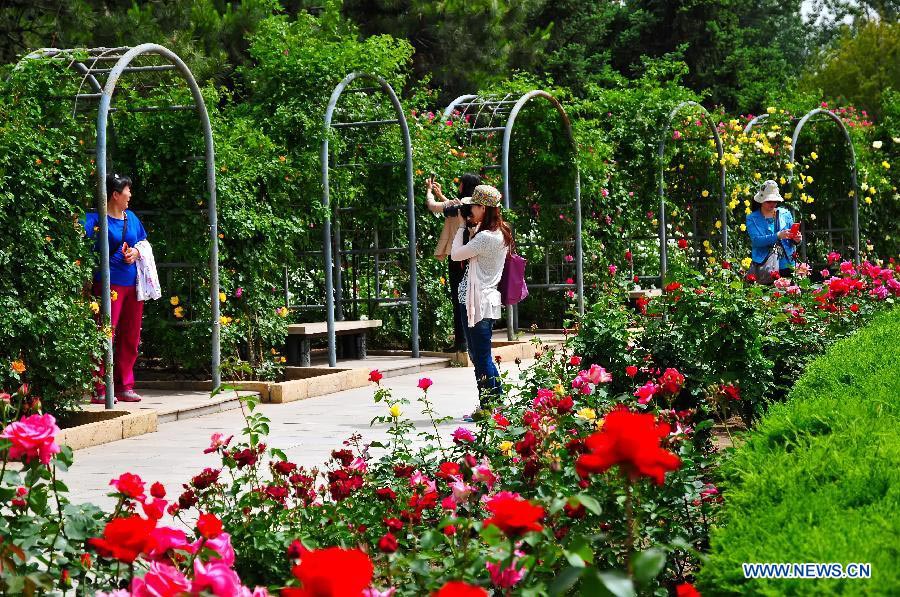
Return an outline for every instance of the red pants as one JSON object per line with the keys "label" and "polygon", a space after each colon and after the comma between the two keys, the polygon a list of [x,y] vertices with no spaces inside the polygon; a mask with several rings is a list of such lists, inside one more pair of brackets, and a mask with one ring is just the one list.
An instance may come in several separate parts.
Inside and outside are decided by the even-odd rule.
{"label": "red pants", "polygon": [[[134,386],[134,374],[133,370],[138,354],[142,322],[143,302],[136,300],[136,286],[127,286],[111,285],[111,292],[115,298],[111,303],[111,322],[113,330],[114,356],[114,380],[116,392],[131,390]],[[98,395],[105,395],[105,385],[103,381],[105,374],[104,364],[101,360],[98,372],[100,380],[96,387]],[[100,296],[100,284],[96,281],[93,286],[93,295]]]}

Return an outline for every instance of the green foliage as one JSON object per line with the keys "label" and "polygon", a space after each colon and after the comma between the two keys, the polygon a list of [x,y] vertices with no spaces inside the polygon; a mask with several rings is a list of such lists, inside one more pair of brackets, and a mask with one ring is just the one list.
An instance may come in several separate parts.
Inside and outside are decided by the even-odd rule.
{"label": "green foliage", "polygon": [[[896,564],[898,556],[896,538],[900,530],[896,513],[900,503],[900,444],[895,437],[900,418],[900,357],[895,340],[900,329],[900,310],[887,312],[854,335],[834,345],[823,356],[815,360],[794,387],[786,404],[774,405],[721,468],[725,481],[726,508],[723,524],[713,530],[711,556],[700,572],[701,587],[719,594],[857,594],[861,592],[896,593],[900,588]],[[741,562],[871,562],[872,580],[745,580],[741,571]]]}
{"label": "green foliage", "polygon": [[[0,298],[0,391],[10,391],[22,381],[27,381],[49,409],[59,412],[75,409],[84,392],[90,390],[91,375],[100,344],[100,333],[93,321],[88,293],[84,290],[90,279],[93,261],[80,220],[84,200],[91,195],[90,181],[91,161],[78,140],[79,124],[72,119],[68,103],[42,99],[45,94],[61,93],[63,88],[52,71],[31,65],[13,73],[11,78],[0,90],[0,225]],[[21,360],[27,369],[21,377],[12,370],[11,362]]]}
{"label": "green foliage", "polygon": [[878,117],[891,108],[889,100],[882,96],[884,92],[900,80],[900,23],[889,20],[868,22],[856,29],[846,28],[833,47],[821,52],[817,58],[815,66],[803,79],[803,86],[809,89],[820,89],[824,96],[842,102],[854,103]]}

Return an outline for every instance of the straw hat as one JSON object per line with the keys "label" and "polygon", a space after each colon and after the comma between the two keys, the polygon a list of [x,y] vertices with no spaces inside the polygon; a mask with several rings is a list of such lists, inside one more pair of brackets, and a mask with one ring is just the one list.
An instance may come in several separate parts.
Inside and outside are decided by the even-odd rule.
{"label": "straw hat", "polygon": [[761,204],[768,201],[783,202],[784,200],[779,191],[778,184],[773,180],[767,180],[756,194],[754,197],[754,201]]}
{"label": "straw hat", "polygon": [[471,197],[466,197],[461,200],[461,203],[466,204],[481,205],[487,207],[500,207],[502,196],[498,189],[489,185],[478,185],[475,188]]}

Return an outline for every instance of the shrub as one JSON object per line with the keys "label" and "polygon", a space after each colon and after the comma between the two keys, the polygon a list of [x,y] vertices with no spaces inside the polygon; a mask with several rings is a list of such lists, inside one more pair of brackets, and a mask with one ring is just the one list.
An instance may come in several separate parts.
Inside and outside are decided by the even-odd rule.
{"label": "shrub", "polygon": [[[895,342],[900,329],[900,310],[893,309],[851,337],[836,343],[825,355],[815,360],[794,387],[787,403],[772,407],[740,448],[722,466],[727,504],[723,524],[712,533],[712,555],[699,576],[704,586],[718,594],[857,594],[868,591],[893,595],[900,591],[897,536],[900,532],[900,521],[895,514],[900,506],[900,445],[896,433],[900,419],[900,350]],[[744,580],[741,562],[809,562],[872,563],[872,580]]]}

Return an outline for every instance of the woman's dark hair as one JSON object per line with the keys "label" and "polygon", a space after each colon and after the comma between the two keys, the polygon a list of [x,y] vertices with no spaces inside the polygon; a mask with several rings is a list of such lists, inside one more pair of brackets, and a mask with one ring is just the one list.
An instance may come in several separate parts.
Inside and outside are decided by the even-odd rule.
{"label": "woman's dark hair", "polygon": [[130,188],[133,183],[130,177],[112,173],[106,176],[106,187],[107,199],[111,199],[113,192],[123,192],[126,188]]}
{"label": "woman's dark hair", "polygon": [[480,175],[473,173],[465,173],[460,177],[461,187],[461,192],[458,198],[461,199],[465,197],[471,197],[476,186],[482,184],[482,179]]}
{"label": "woman's dark hair", "polygon": [[503,236],[505,246],[512,248],[513,241],[512,231],[508,223],[503,219],[500,207],[485,207],[484,215],[478,231],[485,230],[495,231],[499,229]]}

